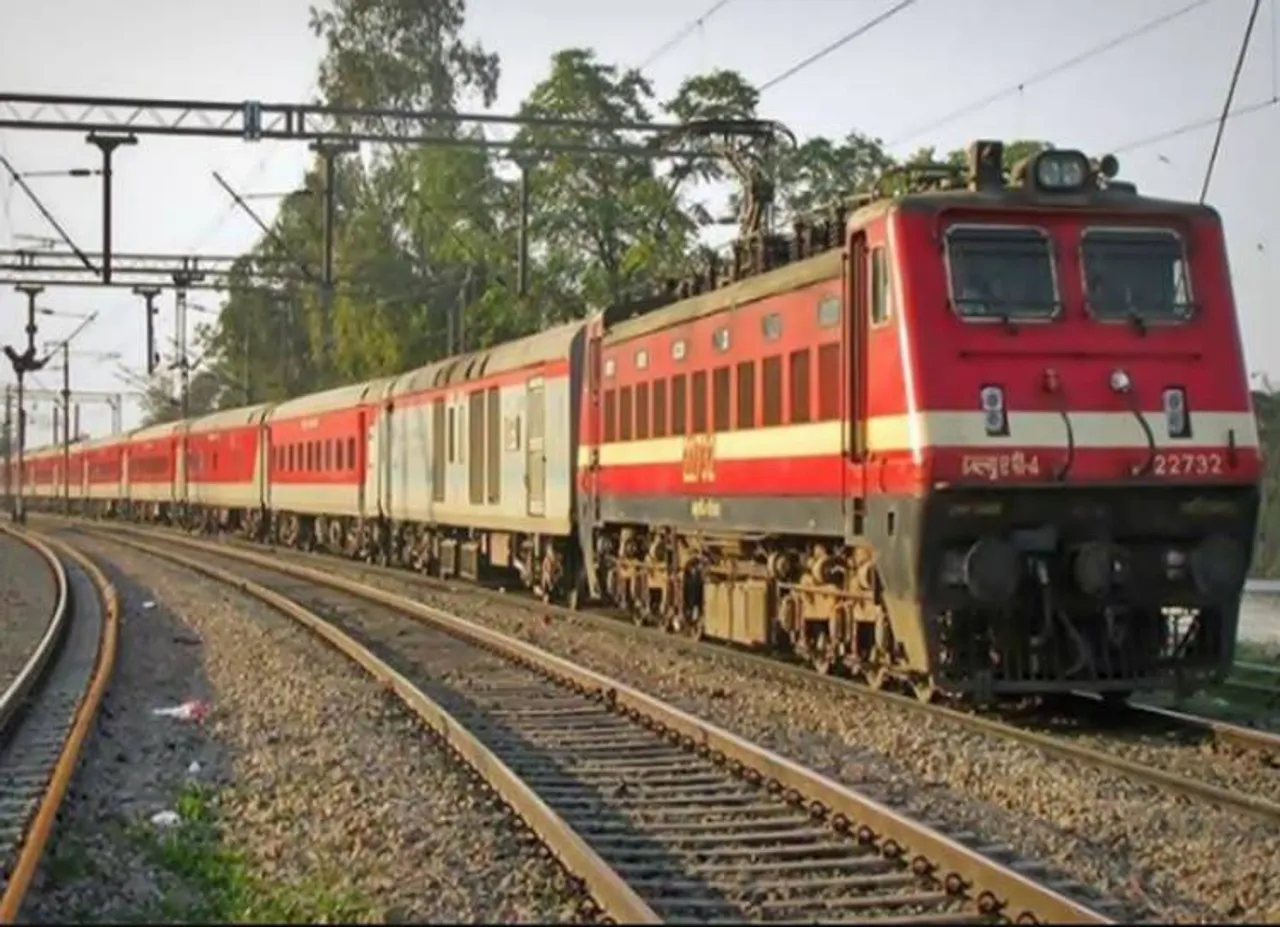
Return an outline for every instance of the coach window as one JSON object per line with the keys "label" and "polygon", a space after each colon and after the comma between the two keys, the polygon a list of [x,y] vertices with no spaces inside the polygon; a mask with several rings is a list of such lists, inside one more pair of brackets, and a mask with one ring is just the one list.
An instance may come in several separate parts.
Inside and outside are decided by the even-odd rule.
{"label": "coach window", "polygon": [[1108,322],[1183,322],[1191,316],[1193,307],[1182,240],[1174,231],[1160,229],[1086,229],[1081,241],[1080,254],[1085,283],[1087,310],[1098,320]]}
{"label": "coach window", "polygon": [[1057,315],[1060,307],[1052,252],[1047,235],[1039,229],[1026,227],[960,225],[951,227],[946,234],[946,254],[949,271],[950,298],[955,312],[966,320],[979,322],[1049,320]]}
{"label": "coach window", "polygon": [[885,250],[881,246],[871,250],[871,265],[870,282],[871,290],[870,299],[871,325],[876,326],[885,324],[890,316],[890,304],[888,280],[886,265]]}
{"label": "coach window", "polygon": [[619,437],[621,441],[628,441],[632,439],[633,433],[633,398],[631,385],[620,388],[619,405]]}
{"label": "coach window", "polygon": [[732,430],[730,398],[731,378],[731,367],[725,366],[714,369],[712,377],[712,385],[713,427],[717,432]]}
{"label": "coach window", "polygon": [[691,392],[691,398],[692,414],[691,418],[692,428],[691,434],[703,434],[707,433],[708,415],[707,376],[705,371],[697,371],[692,375]]}
{"label": "coach window", "polygon": [[455,418],[456,412],[453,406],[449,405],[447,415],[448,415],[447,436],[447,456],[449,464],[455,462],[455,442],[456,438],[455,425]]}
{"label": "coach window", "polygon": [[357,466],[356,447],[356,442],[354,438],[347,438],[347,450],[348,466],[353,469]]}
{"label": "coach window", "polygon": [[646,440],[650,435],[650,384],[642,383],[635,386],[635,436],[637,440]]}
{"label": "coach window", "polygon": [[687,403],[686,376],[682,374],[672,378],[671,385],[671,435],[676,436],[687,434]]}
{"label": "coach window", "polygon": [[817,309],[817,322],[819,328],[833,328],[838,326],[841,318],[841,301],[836,295],[826,295],[819,301]]}
{"label": "coach window", "polygon": [[334,441],[334,469],[342,472],[345,468],[344,463],[344,444],[341,438]]}
{"label": "coach window", "polygon": [[291,472],[295,469],[296,452],[294,443],[287,446],[287,470]]}
{"label": "coach window", "polygon": [[793,352],[790,356],[790,422],[794,424],[810,422],[810,353],[806,348]]}
{"label": "coach window", "polygon": [[824,421],[838,419],[839,415],[841,391],[840,360],[840,344],[835,341],[818,346],[818,409],[817,420]]}
{"label": "coach window", "polygon": [[782,359],[780,355],[764,358],[762,366],[762,426],[767,427],[780,425],[782,421]]}
{"label": "coach window", "polygon": [[753,361],[746,361],[737,364],[737,427],[744,430],[753,428],[755,424],[755,388],[754,379],[755,365]]}
{"label": "coach window", "polygon": [[781,336],[782,330],[782,319],[780,314],[775,312],[765,315],[762,320],[762,334],[765,341],[776,341]]}
{"label": "coach window", "polygon": [[603,407],[604,425],[604,442],[608,443],[615,441],[617,436],[616,425],[617,412],[616,408],[617,402],[615,389],[605,390]]}
{"label": "coach window", "polygon": [[667,380],[658,378],[653,384],[652,398],[653,414],[653,420],[652,437],[657,438],[665,437],[667,433]]}

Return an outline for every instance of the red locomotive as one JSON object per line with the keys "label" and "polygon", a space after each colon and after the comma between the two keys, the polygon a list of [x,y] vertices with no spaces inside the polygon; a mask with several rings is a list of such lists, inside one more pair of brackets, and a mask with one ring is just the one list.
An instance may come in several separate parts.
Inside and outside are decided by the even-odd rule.
{"label": "red locomotive", "polygon": [[[513,569],[545,594],[610,601],[675,631],[801,654],[824,672],[840,666],[877,684],[987,697],[1079,690],[1122,696],[1134,689],[1190,687],[1225,672],[1233,660],[1238,608],[1252,548],[1260,481],[1259,449],[1219,216],[1207,206],[1151,199],[1116,179],[1116,160],[1050,149],[1004,175],[1000,142],[975,142],[965,173],[864,200],[850,215],[738,246],[732,267],[715,267],[664,302],[613,309],[526,339],[404,374],[267,407],[227,412],[129,438],[120,508],[155,516],[159,499],[180,506],[184,523],[236,527],[256,536],[391,561],[447,575]],[[220,465],[205,458],[219,430],[240,443]],[[218,475],[193,484],[181,447]]]}

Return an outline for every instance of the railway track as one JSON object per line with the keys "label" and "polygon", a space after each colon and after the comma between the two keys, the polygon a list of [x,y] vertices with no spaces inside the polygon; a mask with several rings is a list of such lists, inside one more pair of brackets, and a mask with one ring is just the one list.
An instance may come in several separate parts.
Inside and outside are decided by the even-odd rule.
{"label": "railway track", "polygon": [[[41,558],[55,592],[51,612],[42,618],[44,630],[18,671],[6,680],[0,696],[0,924],[15,921],[46,845],[86,737],[97,714],[114,662],[117,634],[118,603],[114,591],[100,571],[78,553],[25,533],[19,534],[0,527],[0,544],[24,544]],[[39,572],[23,578],[28,584],[42,581]]]}
{"label": "railway track", "polygon": [[1016,860],[1005,846],[983,846],[975,835],[949,831],[942,822],[920,822],[661,701],[504,634],[391,593],[252,551],[173,536],[143,540],[137,531],[79,529],[230,583],[300,621],[384,681],[468,763],[554,854],[608,918],[625,922],[862,921],[981,923],[999,920],[1108,923],[1119,909],[1034,862]]}
{"label": "railway track", "polygon": [[[340,563],[359,575],[384,576],[406,584],[489,599],[510,608],[517,603],[533,612],[585,621],[646,642],[693,651],[711,651],[752,671],[802,680],[808,686],[824,686],[836,693],[874,699],[908,712],[934,716],[986,735],[1014,740],[1049,754],[1124,775],[1132,780],[1280,824],[1280,734],[1205,717],[1135,703],[1100,714],[1097,699],[1084,695],[1069,700],[1077,709],[1048,723],[1005,713],[996,714],[919,700],[841,677],[819,675],[806,666],[716,643],[677,636],[655,628],[639,626],[608,612],[577,611],[476,584],[432,578],[401,569],[364,564],[326,554],[288,550],[276,551],[301,562]],[[176,530],[151,526],[144,528],[104,523],[105,529],[186,540],[192,536]],[[260,552],[263,547],[244,540],[227,538],[219,542],[222,548]],[[1214,755],[1187,757],[1187,746],[1205,747]],[[1139,743],[1132,738],[1139,729],[1154,733]]]}

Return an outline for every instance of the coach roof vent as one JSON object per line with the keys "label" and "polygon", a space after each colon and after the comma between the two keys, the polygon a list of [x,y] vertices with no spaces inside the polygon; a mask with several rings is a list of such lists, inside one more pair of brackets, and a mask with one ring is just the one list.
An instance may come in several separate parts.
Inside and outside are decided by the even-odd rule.
{"label": "coach roof vent", "polygon": [[979,191],[1000,190],[1004,185],[1004,171],[1003,167],[1004,149],[1003,142],[996,140],[977,140],[970,144],[967,154],[968,185],[970,189]]}

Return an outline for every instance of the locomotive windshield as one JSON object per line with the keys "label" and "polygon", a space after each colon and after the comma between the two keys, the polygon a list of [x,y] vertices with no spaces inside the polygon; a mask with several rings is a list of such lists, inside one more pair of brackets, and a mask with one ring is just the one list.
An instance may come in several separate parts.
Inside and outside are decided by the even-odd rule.
{"label": "locomotive windshield", "polygon": [[1096,318],[1111,321],[1180,321],[1189,317],[1192,309],[1181,240],[1174,232],[1163,230],[1093,230],[1084,233],[1081,249],[1088,307]]}
{"label": "locomotive windshield", "polygon": [[947,248],[953,306],[962,317],[970,319],[1047,319],[1056,315],[1059,305],[1049,240],[1041,231],[1034,228],[959,226],[950,229],[947,236]]}

